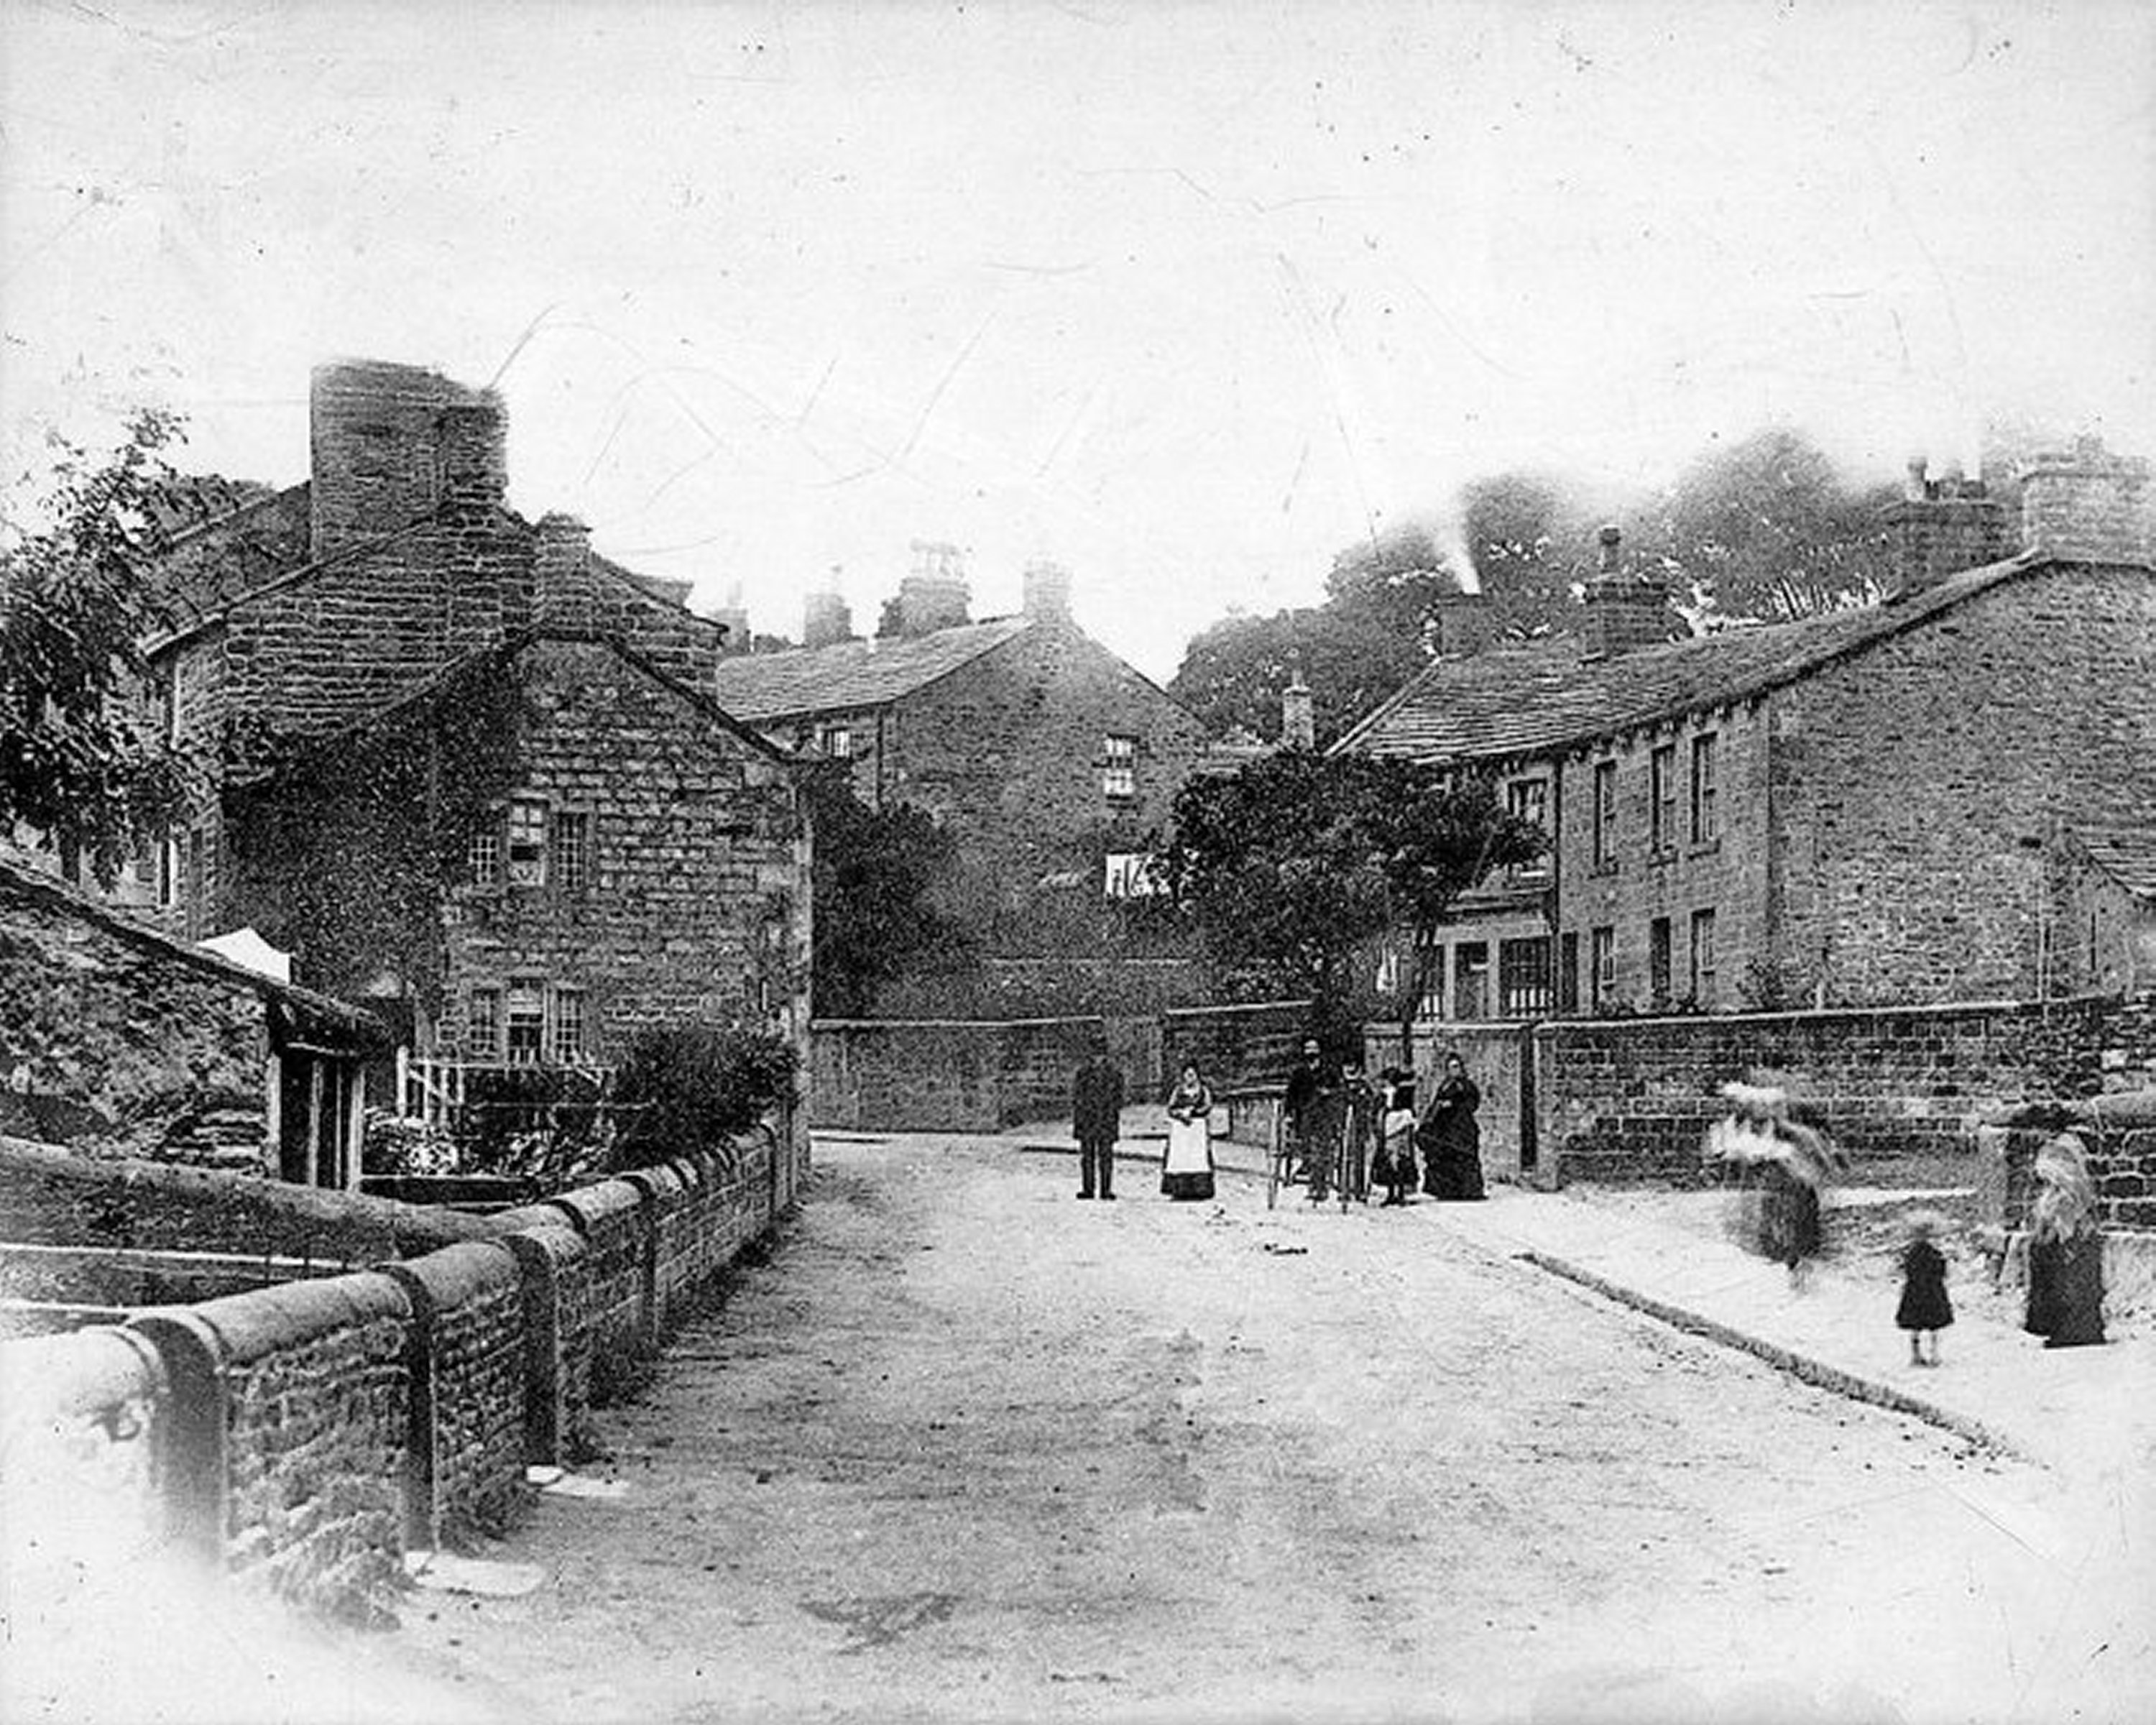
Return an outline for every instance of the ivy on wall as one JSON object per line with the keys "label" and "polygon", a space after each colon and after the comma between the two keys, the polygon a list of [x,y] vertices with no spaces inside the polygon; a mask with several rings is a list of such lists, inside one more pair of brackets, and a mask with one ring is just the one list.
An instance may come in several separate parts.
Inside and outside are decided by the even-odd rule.
{"label": "ivy on wall", "polygon": [[360,995],[387,976],[429,1017],[439,1016],[442,995],[444,912],[449,891],[465,877],[472,834],[520,785],[524,741],[532,716],[527,672],[511,645],[475,655],[424,696],[363,726],[321,738],[280,735],[254,726],[228,734],[225,752],[242,780],[228,797],[228,843],[241,892],[267,939],[295,950],[300,980],[331,993]]}

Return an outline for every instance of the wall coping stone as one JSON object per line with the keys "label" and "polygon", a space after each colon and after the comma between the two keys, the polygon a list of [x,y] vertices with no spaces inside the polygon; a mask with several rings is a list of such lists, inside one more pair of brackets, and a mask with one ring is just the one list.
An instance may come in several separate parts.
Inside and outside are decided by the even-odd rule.
{"label": "wall coping stone", "polygon": [[644,1189],[624,1178],[613,1178],[547,1200],[570,1216],[579,1231],[588,1235],[597,1224],[639,1208],[646,1201]]}
{"label": "wall coping stone", "polygon": [[392,1276],[409,1290],[416,1287],[436,1311],[460,1305],[501,1286],[516,1286],[521,1279],[516,1255],[501,1241],[471,1241],[451,1245],[411,1260],[381,1266],[381,1273]]}
{"label": "wall coping stone", "polygon": [[316,1281],[290,1283],[213,1300],[191,1308],[213,1331],[227,1365],[250,1363],[298,1342],[381,1318],[408,1322],[413,1312],[408,1295],[393,1278],[378,1271],[363,1271]]}
{"label": "wall coping stone", "polygon": [[817,1019],[811,1021],[811,1030],[879,1031],[897,1032],[916,1029],[968,1029],[997,1030],[1007,1029],[1051,1027],[1096,1027],[1104,1023],[1101,1014],[1067,1017],[1021,1019],[947,1019],[928,1018],[881,1019]]}
{"label": "wall coping stone", "polygon": [[[1645,1028],[1679,1027],[1688,1028],[1768,1023],[1828,1022],[1909,1016],[1955,1016],[1979,1013],[2019,1013],[2077,1009],[2101,1004],[2107,996],[2079,995],[2041,1001],[1982,999],[1958,1002],[1794,1009],[1770,1011],[1687,1014],[1600,1019],[1571,1018],[1527,1020],[1456,1021],[1458,1028],[1530,1029],[1537,1038],[1581,1032],[1621,1031]],[[1455,1021],[1418,1020],[1418,1031],[1430,1024],[1440,1032],[1455,1026]]]}

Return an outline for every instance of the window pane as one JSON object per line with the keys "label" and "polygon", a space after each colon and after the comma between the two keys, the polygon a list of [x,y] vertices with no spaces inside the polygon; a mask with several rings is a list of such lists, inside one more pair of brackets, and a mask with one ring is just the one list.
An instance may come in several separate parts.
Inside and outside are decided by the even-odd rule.
{"label": "window pane", "polygon": [[559,1062],[570,1063],[582,1060],[584,1053],[584,998],[581,990],[566,988],[557,991],[552,1057]]}
{"label": "window pane", "polygon": [[1716,802],[1717,738],[1711,734],[1693,739],[1691,768],[1691,839],[1694,843],[1706,843],[1717,836]]}
{"label": "window pane", "polygon": [[466,1042],[468,1054],[475,1059],[492,1060],[500,1056],[501,995],[497,989],[474,988],[470,993]]}
{"label": "window pane", "polygon": [[1657,852],[1675,845],[1676,823],[1675,745],[1656,747],[1650,757],[1651,798],[1651,846]]}
{"label": "window pane", "polygon": [[1616,762],[1597,762],[1594,773],[1594,862],[1604,865],[1615,860],[1615,840]]}
{"label": "window pane", "polygon": [[1650,991],[1657,1004],[1668,1001],[1671,991],[1671,934],[1670,920],[1665,916],[1651,920],[1650,932]]}
{"label": "window pane", "polygon": [[556,843],[558,884],[567,891],[582,890],[587,883],[589,816],[584,812],[563,812],[556,816]]}
{"label": "window pane", "polygon": [[1130,797],[1135,795],[1135,762],[1137,740],[1132,736],[1110,733],[1105,737],[1101,785],[1105,794],[1110,797]]}
{"label": "window pane", "polygon": [[490,819],[488,824],[473,833],[470,847],[470,871],[473,884],[482,886],[499,885],[502,877],[502,835]]}
{"label": "window pane", "polygon": [[1594,1008],[1600,1009],[1611,1004],[1614,995],[1614,927],[1604,927],[1591,930],[1591,987]]}
{"label": "window pane", "polygon": [[1457,947],[1454,1018],[1473,1020],[1488,1016],[1489,965],[1486,943],[1481,942],[1462,943]]}
{"label": "window pane", "polygon": [[547,811],[545,803],[520,800],[511,804],[508,824],[508,872],[511,883],[520,886],[543,885],[546,879],[546,829]]}
{"label": "window pane", "polygon": [[544,995],[542,984],[534,982],[521,982],[511,984],[507,999],[507,1055],[511,1063],[536,1063],[542,1058],[544,1045]]}
{"label": "window pane", "polygon": [[1537,1016],[1548,1013],[1550,1004],[1550,947],[1547,937],[1501,942],[1499,950],[1499,1014],[1507,1018]]}

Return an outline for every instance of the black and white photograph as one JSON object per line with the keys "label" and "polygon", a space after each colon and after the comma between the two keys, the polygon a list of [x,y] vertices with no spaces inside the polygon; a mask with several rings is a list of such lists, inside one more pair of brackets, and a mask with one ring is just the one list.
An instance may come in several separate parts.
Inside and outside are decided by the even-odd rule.
{"label": "black and white photograph", "polygon": [[2156,8],[2121,0],[5,0],[0,6],[0,1718],[30,1725],[2133,1725],[2156,1707]]}

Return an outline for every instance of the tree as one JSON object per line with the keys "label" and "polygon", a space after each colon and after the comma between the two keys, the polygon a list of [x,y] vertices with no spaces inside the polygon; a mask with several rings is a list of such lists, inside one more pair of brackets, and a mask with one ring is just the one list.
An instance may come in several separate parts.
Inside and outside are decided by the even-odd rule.
{"label": "tree", "polygon": [[953,876],[956,843],[927,812],[906,804],[871,810],[854,794],[844,762],[823,762],[810,768],[805,783],[814,823],[813,985],[818,1013],[830,1017],[861,1017],[873,1011],[880,988],[902,976],[954,973],[973,968],[976,946],[968,928],[937,906],[934,895]]}
{"label": "tree", "polygon": [[1799,430],[1771,427],[1699,459],[1646,511],[1635,537],[1707,617],[1731,620],[1781,621],[1869,602],[1882,592],[1887,572],[1887,546],[1879,511],[1898,494],[1894,485],[1852,486],[1824,452]]}
{"label": "tree", "polygon": [[1337,553],[1327,578],[1327,608],[1362,620],[1403,640],[1419,644],[1430,634],[1440,603],[1461,591],[1458,572],[1427,526],[1410,521],[1399,524]]}
{"label": "tree", "polygon": [[1405,683],[1429,660],[1417,638],[1395,634],[1378,622],[1332,604],[1319,608],[1280,611],[1270,618],[1229,617],[1194,636],[1168,692],[1217,733],[1240,727],[1268,741],[1277,741],[1281,731],[1281,696],[1298,667],[1312,693],[1317,743],[1324,747]]}
{"label": "tree", "polygon": [[1464,531],[1478,583],[1491,603],[1497,625],[1507,633],[1530,637],[1575,627],[1578,617],[1573,588],[1592,576],[1594,563],[1593,512],[1581,498],[1550,476],[1510,470],[1476,479],[1465,487],[1460,498]]}
{"label": "tree", "polygon": [[1245,993],[1306,995],[1317,1002],[1320,1022],[1340,1026],[1363,1014],[1353,968],[1359,953],[1389,931],[1440,922],[1455,898],[1491,870],[1531,862],[1545,845],[1541,829],[1502,812],[1493,785],[1477,779],[1449,785],[1438,770],[1394,757],[1282,751],[1228,777],[1193,779],[1177,795],[1163,869],[1170,891],[1197,922],[1213,961],[1229,985]]}
{"label": "tree", "polygon": [[185,802],[200,777],[198,767],[141,717],[142,641],[158,622],[147,578],[145,526],[151,492],[171,475],[159,452],[181,434],[177,417],[147,408],[131,418],[118,449],[95,465],[81,448],[61,443],[45,496],[34,506],[44,526],[28,530],[9,511],[0,521],[0,834],[28,826],[57,848],[66,875],[79,880],[84,869],[109,886],[127,857]]}

